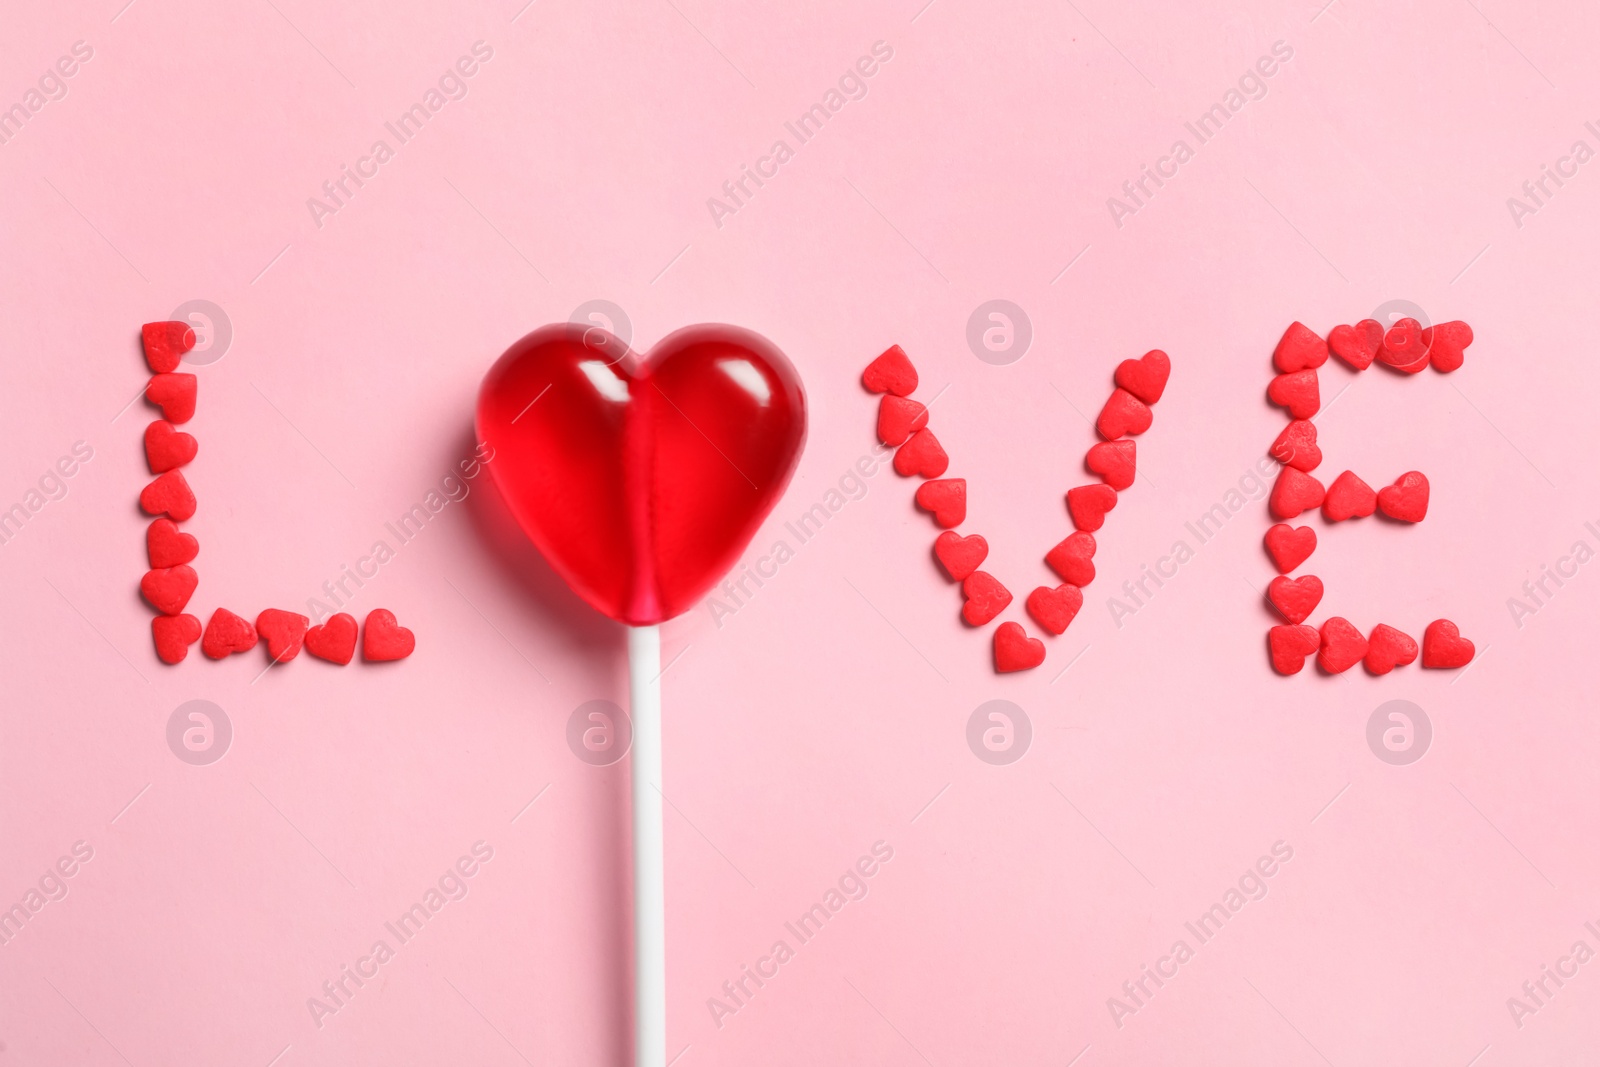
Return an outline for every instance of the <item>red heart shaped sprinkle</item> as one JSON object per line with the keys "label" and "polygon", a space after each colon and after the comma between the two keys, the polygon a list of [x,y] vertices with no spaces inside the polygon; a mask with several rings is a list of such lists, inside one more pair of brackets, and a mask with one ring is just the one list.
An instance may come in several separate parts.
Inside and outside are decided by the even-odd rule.
{"label": "red heart shaped sprinkle", "polygon": [[919,486],[915,494],[915,502],[921,508],[932,513],[938,525],[947,529],[955,527],[965,520],[966,512],[967,488],[965,479],[937,479],[926,481]]}
{"label": "red heart shaped sprinkle", "polygon": [[214,611],[205,628],[202,641],[202,651],[208,658],[221,659],[233,653],[248,651],[256,645],[258,639],[256,631],[249,621],[225,609],[218,608]]}
{"label": "red heart shaped sprinkle", "polygon": [[1422,521],[1426,514],[1429,500],[1430,488],[1427,478],[1420,472],[1413,471],[1405,473],[1391,485],[1379,491],[1377,495],[1377,507],[1385,515],[1395,520],[1415,523]]}
{"label": "red heart shaped sprinkle", "polygon": [[1391,366],[1397,372],[1409,375],[1414,375],[1419,373],[1428,366],[1429,360],[1426,356],[1410,364],[1399,366]]}
{"label": "red heart shaped sprinkle", "polygon": [[144,445],[151,474],[159,474],[186,465],[194,458],[197,452],[197,441],[192,435],[176,430],[171,423],[164,420],[156,420],[148,425],[144,435]]}
{"label": "red heart shaped sprinkle", "polygon": [[1274,365],[1279,372],[1286,374],[1320,367],[1328,358],[1329,346],[1321,337],[1296,320],[1288,327],[1275,349],[1272,358]]}
{"label": "red heart shaped sprinkle", "polygon": [[1030,593],[1025,604],[1028,614],[1046,630],[1055,635],[1063,634],[1083,605],[1083,596],[1079,587],[1069,584],[1064,584],[1054,588],[1039,586]]}
{"label": "red heart shaped sprinkle", "polygon": [[372,662],[384,662],[402,659],[410,655],[415,648],[415,639],[411,630],[399,626],[394,615],[386,609],[375,609],[366,616],[363,635],[363,659]]}
{"label": "red heart shaped sprinkle", "polygon": [[139,497],[140,506],[147,514],[154,515],[164,514],[177,521],[183,521],[193,516],[196,509],[196,499],[180,470],[173,470],[162,474],[144,488]]}
{"label": "red heart shaped sprinkle", "polygon": [[1320,465],[1322,454],[1317,442],[1317,430],[1315,424],[1307,420],[1297,419],[1291,421],[1274,442],[1269,451],[1272,458],[1285,465],[1308,472]]}
{"label": "red heart shaped sprinkle", "polygon": [[293,659],[300,651],[305,639],[310,620],[306,616],[278,609],[266,609],[258,615],[255,625],[256,632],[266,641],[269,658],[276,663],[283,663]]}
{"label": "red heart shaped sprinkle", "polygon": [[887,393],[902,397],[909,397],[915,390],[919,381],[917,371],[905,353],[899,345],[892,345],[870,363],[864,371],[861,380],[867,390],[874,393]]}
{"label": "red heart shaped sprinkle", "polygon": [[947,471],[949,463],[948,456],[930,429],[916,431],[897,451],[893,461],[894,470],[902,476],[920,475],[925,478],[938,478]]}
{"label": "red heart shaped sprinkle", "polygon": [[974,626],[982,626],[999,614],[1013,600],[1012,595],[994,576],[982,571],[974,571],[963,580],[962,591],[966,600],[962,609],[962,616],[967,623]]}
{"label": "red heart shaped sprinkle", "polygon": [[1321,640],[1319,632],[1308,624],[1272,626],[1268,634],[1268,642],[1272,665],[1277,672],[1284,675],[1292,675],[1303,669],[1305,658],[1319,651]]}
{"label": "red heart shaped sprinkle", "polygon": [[1437,326],[1424,328],[1421,334],[1422,342],[1428,354],[1429,363],[1435,370],[1446,373],[1459,369],[1464,363],[1464,351],[1473,341],[1473,333],[1467,322],[1451,321]]}
{"label": "red heart shaped sprinkle", "polygon": [[883,443],[890,446],[899,446],[905,443],[912,434],[925,428],[928,422],[927,408],[919,402],[890,394],[881,398],[877,426],[878,436]]}
{"label": "red heart shaped sprinkle", "polygon": [[1282,467],[1269,497],[1269,509],[1277,519],[1293,519],[1306,510],[1319,507],[1325,496],[1325,489],[1317,479],[1293,467]]}
{"label": "red heart shaped sprinkle", "polygon": [[1362,660],[1368,653],[1368,641],[1357,628],[1341,617],[1331,617],[1321,626],[1321,640],[1318,662],[1322,669],[1333,674],[1342,673]]}
{"label": "red heart shaped sprinkle", "polygon": [[1280,523],[1270,528],[1265,537],[1265,546],[1280,573],[1287,574],[1293,571],[1311,555],[1316,548],[1317,538],[1314,528],[1305,526],[1296,528]]}
{"label": "red heart shaped sprinkle", "polygon": [[1104,521],[1105,514],[1116,506],[1118,499],[1116,492],[1107,484],[1093,484],[1070,489],[1066,495],[1066,504],[1075,526],[1079,530],[1091,533],[1100,529]]}
{"label": "red heart shaped sprinkle", "polygon": [[1153,417],[1149,407],[1127,390],[1118,388],[1111,395],[1097,418],[1096,425],[1098,432],[1108,440],[1114,440],[1123,436],[1141,434],[1150,427]]}
{"label": "red heart shaped sprinkle", "polygon": [[184,354],[193,349],[197,337],[187,322],[163,321],[144,324],[141,329],[142,341],[145,355],[152,372],[159,374],[175,370]]}
{"label": "red heart shaped sprinkle", "polygon": [[1327,489],[1322,506],[1323,515],[1330,522],[1344,521],[1353,517],[1366,517],[1372,515],[1377,505],[1377,494],[1370,486],[1352,472],[1347,470],[1339,475]]}
{"label": "red heart shaped sprinkle", "polygon": [[191,562],[198,555],[198,540],[192,535],[181,532],[170,519],[158,518],[152,522],[147,530],[147,550],[150,566],[157,569],[173,567]]}
{"label": "red heart shaped sprinkle", "polygon": [[196,408],[197,380],[195,375],[184,373],[160,373],[151,378],[145,392],[146,399],[162,409],[164,420],[176,424],[183,424],[193,417]]}
{"label": "red heart shaped sprinkle", "polygon": [[1408,317],[1400,319],[1385,332],[1377,358],[1380,362],[1406,373],[1417,373],[1427,365],[1428,349],[1423,339],[1421,325],[1416,319]]}
{"label": "red heart shaped sprinkle", "polygon": [[986,540],[980,535],[961,536],[950,530],[939,535],[934,544],[934,554],[952,581],[962,581],[974,572],[987,556],[989,550]]}
{"label": "red heart shaped sprinkle", "polygon": [[1267,589],[1267,598],[1290,624],[1299,624],[1309,617],[1323,597],[1324,585],[1318,577],[1310,575],[1295,579],[1280,575],[1272,579]]}
{"label": "red heart shaped sprinkle", "polygon": [[1008,673],[1031,669],[1041,664],[1045,657],[1045,647],[1041,640],[1028,637],[1021,624],[1008,621],[996,629],[993,644],[994,663],[998,673]]}
{"label": "red heart shaped sprinkle", "polygon": [[1171,366],[1169,357],[1162,350],[1152,350],[1137,360],[1124,360],[1117,368],[1114,374],[1114,384],[1131,394],[1146,405],[1152,405],[1158,402],[1162,395],[1169,379]]}
{"label": "red heart shaped sprinkle", "polygon": [[326,623],[310,627],[305,634],[304,646],[310,654],[326,661],[341,665],[347,665],[353,657],[356,648],[358,629],[356,620],[348,613],[338,613],[329,618]]}
{"label": "red heart shaped sprinkle", "polygon": [[1136,471],[1136,443],[1129,438],[1095,443],[1086,454],[1085,464],[1088,470],[1100,476],[1106,484],[1115,490],[1127,489],[1134,483]]}
{"label": "red heart shaped sprinkle", "polygon": [[1460,636],[1457,626],[1448,620],[1441,619],[1431,622],[1425,629],[1422,644],[1422,664],[1423,668],[1450,669],[1462,667],[1471,661],[1475,653],[1474,642]]}
{"label": "red heart shaped sprinkle", "polygon": [[170,665],[181,662],[187,655],[188,647],[201,637],[202,627],[198,619],[190,614],[156,616],[152,621],[152,633],[158,657],[162,662]]}
{"label": "red heart shaped sprinkle", "polygon": [[1328,335],[1328,348],[1336,355],[1355,370],[1365,370],[1376,358],[1383,342],[1384,330],[1382,324],[1372,319],[1365,319],[1353,326],[1345,325],[1336,326]]}
{"label": "red heart shaped sprinkle", "polygon": [[1408,665],[1416,659],[1419,650],[1416,641],[1403,632],[1386,624],[1379,623],[1369,637],[1365,665],[1368,671],[1375,675],[1387,675],[1394,667]]}
{"label": "red heart shaped sprinkle", "polygon": [[1079,531],[1070,535],[1051,549],[1044,561],[1063,581],[1081,588],[1090,584],[1095,578],[1095,567],[1092,561],[1097,546],[1094,537],[1087,532]]}
{"label": "red heart shaped sprinkle", "polygon": [[180,564],[175,566],[150,570],[142,578],[140,584],[141,592],[149,603],[164,615],[178,615],[187,603],[198,584],[198,577],[194,569],[186,565]]}
{"label": "red heart shaped sprinkle", "polygon": [[1320,410],[1320,399],[1317,373],[1312,369],[1277,375],[1269,385],[1268,396],[1273,403],[1286,408],[1295,419],[1308,419]]}

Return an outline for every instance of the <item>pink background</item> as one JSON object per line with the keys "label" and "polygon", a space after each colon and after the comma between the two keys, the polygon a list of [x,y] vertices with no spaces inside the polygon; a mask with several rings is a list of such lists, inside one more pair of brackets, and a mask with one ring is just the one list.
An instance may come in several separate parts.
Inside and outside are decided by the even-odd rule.
{"label": "pink background", "polygon": [[[1591,1059],[1600,1030],[1600,962],[1590,962],[1519,1028],[1505,1002],[1600,924],[1592,564],[1517,626],[1505,602],[1599,521],[1591,339],[1600,181],[1591,162],[1518,227],[1505,201],[1583,138],[1600,88],[1592,7],[1497,0],[1197,5],[716,2],[418,4],[107,0],[22,6],[0,41],[0,105],[10,106],[81,39],[94,55],[0,152],[2,508],[17,502],[81,439],[95,455],[1,550],[0,904],[16,903],[77,840],[94,855],[0,952],[0,1035],[6,1064],[621,1063],[627,1047],[626,764],[587,766],[566,745],[567,718],[584,700],[625,698],[622,633],[563,591],[529,549],[496,538],[498,500],[480,479],[360,590],[349,610],[390,607],[419,637],[405,664],[338,668],[305,658],[261,676],[262,654],[159,665],[140,599],[144,407],[136,327],[196,298],[224,308],[235,339],[200,375],[196,613],[303,607],[467,456],[476,383],[513,339],[598,297],[625,307],[640,347],[689,322],[729,321],[763,332],[798,364],[813,402],[809,443],[789,493],[746,557],[752,564],[871,447],[875,402],[855,384],[862,365],[893,341],[917,360],[934,415],[998,574],[1020,597],[1048,576],[1038,559],[1068,529],[1063,509],[1116,361],[1161,346],[1176,370],[1139,452],[1143,478],[1109,518],[1084,611],[1037,671],[1000,678],[927,554],[935,529],[885,470],[720,628],[703,607],[665,626],[670,1050],[679,1064],[1546,1063]],[[1433,479],[1433,509],[1418,528],[1363,522],[1327,532],[1310,569],[1328,584],[1326,613],[1410,630],[1448,615],[1480,648],[1467,672],[1274,676],[1264,660],[1265,503],[1252,500],[1120,629],[1106,604],[1255,465],[1283,421],[1263,400],[1273,342],[1292,318],[1323,332],[1394,298],[1473,325],[1478,339],[1455,376],[1323,371],[1324,397],[1355,383],[1320,420],[1327,478],[1350,466],[1377,485],[1412,467]],[[737,1014],[714,1023],[707,1003],[880,839],[894,859]],[[480,839],[494,858],[336,1014],[314,1023],[308,1001]],[[881,39],[894,58],[736,214],[715,225],[705,204]],[[1138,213],[1116,225],[1105,203],[1278,42],[1294,56]],[[1106,1005],[1279,840],[1294,859],[1120,1029]],[[466,87],[319,229],[306,205],[480,39],[494,50]],[[1388,699],[1414,700],[1434,723],[1432,749],[1409,767],[1381,763],[1365,741],[1368,716]],[[221,762],[191,767],[167,748],[167,717],[191,698],[221,705],[236,733]],[[967,348],[967,316],[994,297],[1025,308],[1035,336],[1022,360],[994,367]],[[996,697],[1026,709],[1034,739],[1020,762],[992,767],[967,747],[967,717]]]}

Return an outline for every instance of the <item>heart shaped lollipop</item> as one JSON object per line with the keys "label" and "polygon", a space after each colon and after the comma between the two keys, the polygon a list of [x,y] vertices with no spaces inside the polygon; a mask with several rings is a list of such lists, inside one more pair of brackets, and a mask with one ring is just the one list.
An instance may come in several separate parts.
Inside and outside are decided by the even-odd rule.
{"label": "heart shaped lollipop", "polygon": [[678,330],[641,357],[607,331],[570,323],[542,327],[515,343],[491,368],[480,390],[476,419],[478,438],[491,449],[493,478],[522,530],[569,585],[595,609],[628,625],[634,880],[634,1064],[656,1067],[666,1064],[664,835],[661,784],[660,623],[694,606],[734,564],[789,482],[806,434],[805,393],[793,367],[778,349],[752,331],[707,324]]}
{"label": "heart shaped lollipop", "polygon": [[582,598],[605,615],[632,625],[657,624],[692,607],[731,568],[787,485],[803,443],[806,427],[805,395],[793,366],[773,345],[752,332],[729,326],[703,325],[677,330],[642,357],[604,330],[569,323],[537,329],[517,342],[495,363],[482,384],[476,418],[479,439],[494,450],[490,470],[516,521],[552,566]]}

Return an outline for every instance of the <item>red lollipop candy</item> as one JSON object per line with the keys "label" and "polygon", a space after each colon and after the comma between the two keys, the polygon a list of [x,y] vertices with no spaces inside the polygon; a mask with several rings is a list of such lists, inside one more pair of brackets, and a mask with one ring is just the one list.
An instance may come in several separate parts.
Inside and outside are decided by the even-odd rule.
{"label": "red lollipop candy", "polygon": [[479,393],[477,436],[494,451],[489,468],[515,519],[552,566],[585,601],[613,619],[636,626],[660,623],[694,606],[733,565],[786,488],[806,434],[805,398],[799,378],[787,358],[761,336],[732,326],[704,325],[680,329],[641,356],[604,330],[568,324],[542,327],[515,343],[492,367]]}
{"label": "red lollipop candy", "polygon": [[786,356],[756,333],[725,325],[700,325],[678,330],[642,356],[605,330],[560,323],[536,330],[515,343],[491,368],[480,390],[476,421],[478,438],[493,451],[489,469],[513,516],[536,547],[579,596],[605,615],[629,625],[634,877],[634,1064],[666,1064],[665,915],[660,710],[660,623],[693,607],[737,561],[789,482],[806,434],[806,403],[800,380]]}

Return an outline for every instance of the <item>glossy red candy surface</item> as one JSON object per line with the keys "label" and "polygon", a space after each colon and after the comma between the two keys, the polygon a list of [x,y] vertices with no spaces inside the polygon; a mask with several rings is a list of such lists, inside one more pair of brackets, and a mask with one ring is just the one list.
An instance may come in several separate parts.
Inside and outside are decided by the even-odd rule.
{"label": "glossy red candy surface", "polygon": [[516,521],[553,567],[584,600],[606,615],[634,626],[658,623],[694,607],[735,563],[781,495],[799,457],[806,431],[806,400],[795,368],[777,348],[751,331],[724,325],[697,325],[674,332],[642,356],[605,331],[571,323],[540,327],[514,344],[492,367],[480,390],[476,421],[478,438],[494,451],[488,466]]}

